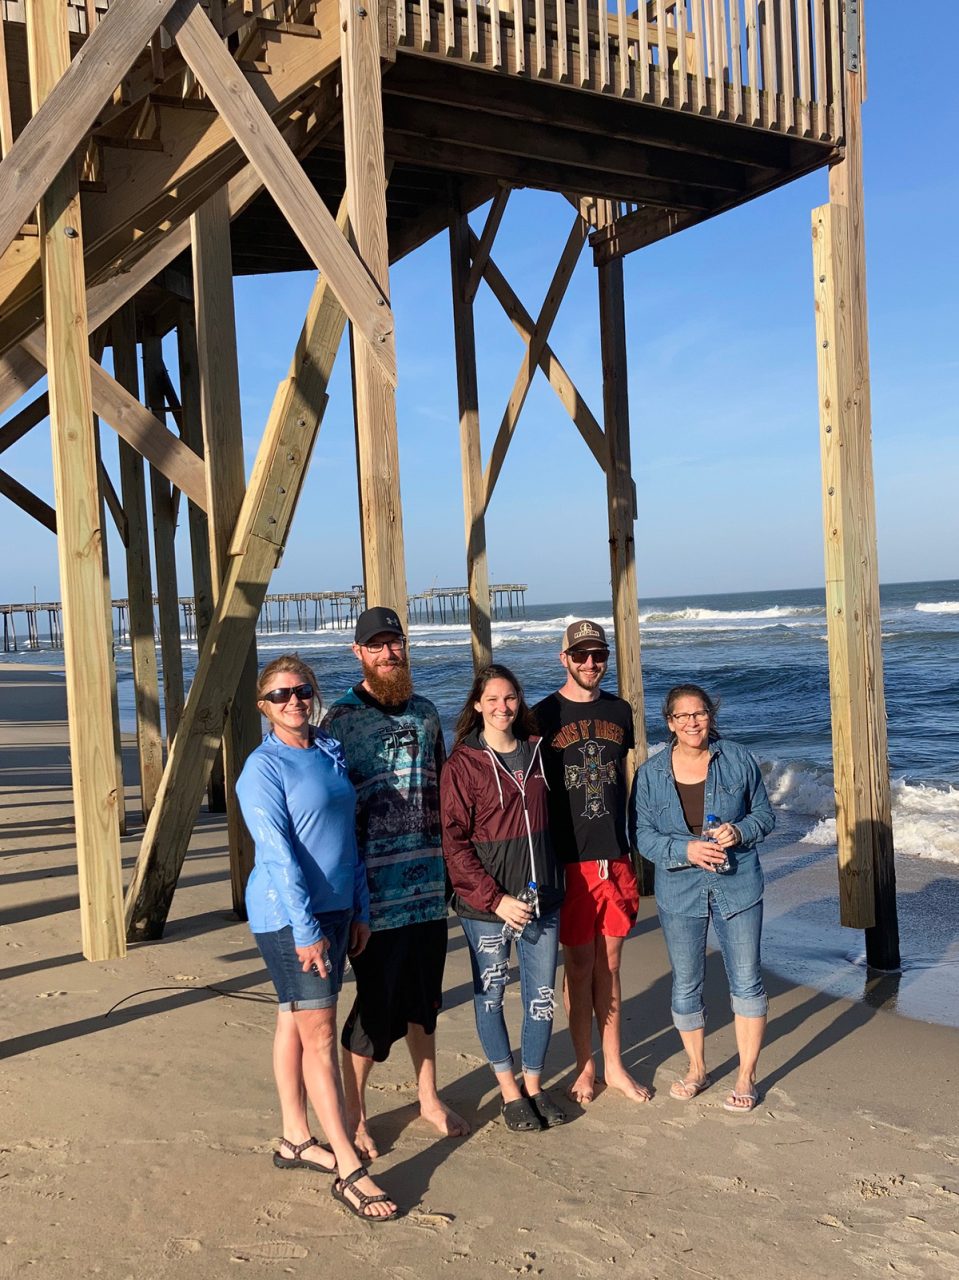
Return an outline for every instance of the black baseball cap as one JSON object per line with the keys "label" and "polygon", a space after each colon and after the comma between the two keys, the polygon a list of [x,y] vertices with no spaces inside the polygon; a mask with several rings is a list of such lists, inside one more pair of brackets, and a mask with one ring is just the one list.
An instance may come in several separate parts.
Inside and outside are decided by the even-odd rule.
{"label": "black baseball cap", "polygon": [[387,633],[404,636],[404,631],[397,614],[392,609],[380,607],[366,609],[357,619],[354,640],[357,645],[366,645],[376,634]]}

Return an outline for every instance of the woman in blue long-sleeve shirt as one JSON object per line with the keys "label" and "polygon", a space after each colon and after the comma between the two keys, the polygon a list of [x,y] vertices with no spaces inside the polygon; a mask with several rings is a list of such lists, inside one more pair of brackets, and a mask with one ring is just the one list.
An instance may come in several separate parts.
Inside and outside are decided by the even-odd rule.
{"label": "woman in blue long-sleeve shirt", "polygon": [[[295,655],[283,655],[265,666],[258,679],[257,704],[272,730],[247,760],[236,787],[243,816],[255,843],[255,862],[245,894],[250,927],[278,992],[279,1008],[272,1060],[283,1120],[283,1136],[273,1161],[279,1169],[310,1168],[334,1175],[332,1194],[356,1215],[377,1223],[396,1217],[397,1207],[367,1174],[346,1132],[336,1049],[336,1000],[342,981],[346,952],[360,953],[370,936],[367,881],[355,838],[355,794],[339,743],[310,724],[310,712],[319,689],[312,669]],[[326,1148],[310,1135],[307,1096],[331,1144]]]}
{"label": "woman in blue long-sleeve shirt", "polygon": [[757,1104],[756,1070],[766,1024],[767,1000],[760,967],[763,878],[756,847],[773,828],[775,821],[757,762],[745,748],[718,735],[716,703],[696,684],[683,684],[669,690],[662,710],[670,738],[664,750],[649,759],[636,774],[633,846],[656,865],[655,888],[658,910],[673,972],[672,1015],[690,1062],[687,1074],[672,1085],[670,1096],[682,1102],[694,1098],[711,1083],[705,1067],[705,1013],[703,1001],[707,928],[712,918],[728,977],[740,1062],[736,1085],[723,1104],[730,1112],[749,1113]]}

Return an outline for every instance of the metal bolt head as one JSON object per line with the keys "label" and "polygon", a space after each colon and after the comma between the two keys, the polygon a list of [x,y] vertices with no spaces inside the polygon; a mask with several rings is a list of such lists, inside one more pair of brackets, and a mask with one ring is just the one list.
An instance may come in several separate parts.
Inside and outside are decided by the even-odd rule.
{"label": "metal bolt head", "polygon": [[824,349],[828,348],[829,344],[829,340],[823,340],[822,344],[822,348]]}
{"label": "metal bolt head", "polygon": [[362,19],[367,17],[367,10],[359,6],[356,11],[358,16]]}
{"label": "metal bolt head", "polygon": [[74,239],[78,238],[79,234],[78,230],[71,226],[69,226],[64,229],[64,234],[67,238]]}

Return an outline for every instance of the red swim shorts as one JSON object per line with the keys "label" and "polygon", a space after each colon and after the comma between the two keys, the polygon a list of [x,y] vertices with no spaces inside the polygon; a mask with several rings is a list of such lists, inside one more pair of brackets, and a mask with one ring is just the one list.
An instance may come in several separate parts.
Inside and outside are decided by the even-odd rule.
{"label": "red swim shorts", "polygon": [[590,943],[598,936],[625,937],[635,923],[638,911],[639,895],[636,876],[631,862],[627,857],[609,861],[589,861],[565,864],[566,891],[560,918],[560,942],[566,946],[578,946]]}

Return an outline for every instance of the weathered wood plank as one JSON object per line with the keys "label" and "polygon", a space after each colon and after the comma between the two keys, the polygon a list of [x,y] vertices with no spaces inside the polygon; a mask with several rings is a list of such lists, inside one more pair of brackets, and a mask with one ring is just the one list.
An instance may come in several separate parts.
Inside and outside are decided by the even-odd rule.
{"label": "weathered wood plank", "polygon": [[7,472],[0,470],[0,492],[22,510],[53,533],[57,533],[56,512],[47,502],[36,495]]}

